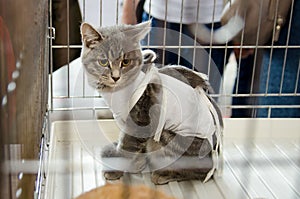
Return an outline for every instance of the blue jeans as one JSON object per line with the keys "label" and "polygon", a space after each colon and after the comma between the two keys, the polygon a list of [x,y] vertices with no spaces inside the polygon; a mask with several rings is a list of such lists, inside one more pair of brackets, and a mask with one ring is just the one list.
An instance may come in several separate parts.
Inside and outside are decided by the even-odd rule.
{"label": "blue jeans", "polygon": [[[270,49],[265,50],[261,79],[261,83],[260,90],[261,93],[280,93],[280,88],[282,94],[289,93],[289,94],[300,93],[300,78],[297,77],[298,73],[300,56],[300,49],[298,48],[283,49],[281,48],[274,48],[271,63],[269,69],[270,53]],[[290,32],[289,45],[300,45],[300,39],[299,35],[300,29],[300,25],[299,21],[300,17],[300,1],[295,1]],[[277,96],[273,97],[269,96],[267,97],[259,97],[259,105],[300,105],[300,96]],[[300,117],[300,108],[277,108],[272,110],[270,116],[278,118],[285,117]],[[287,22],[281,31],[280,36],[278,41],[278,45],[286,45],[287,38],[288,32],[288,25],[289,19],[287,18]],[[268,109],[260,109],[258,112],[258,117],[268,117]],[[284,66],[284,59],[286,53],[286,62]],[[282,80],[282,70],[285,73]],[[268,78],[268,71],[270,68],[270,75]],[[282,83],[282,89],[281,86],[281,81]],[[267,80],[269,81],[267,85]]]}

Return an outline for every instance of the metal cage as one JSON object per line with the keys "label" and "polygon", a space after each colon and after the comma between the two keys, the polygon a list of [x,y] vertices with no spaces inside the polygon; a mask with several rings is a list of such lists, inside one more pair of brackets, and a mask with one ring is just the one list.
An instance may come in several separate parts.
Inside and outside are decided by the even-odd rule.
{"label": "metal cage", "polygon": [[[113,121],[111,113],[99,94],[89,87],[80,62],[81,41],[80,36],[80,25],[83,20],[97,26],[120,25],[124,4],[123,0],[101,0],[97,1],[75,0],[60,0],[39,1],[31,0],[24,2],[0,2],[1,18],[1,114],[1,180],[0,195],[9,198],[73,198],[105,183],[101,174],[103,166],[96,156],[97,151],[86,143],[79,132],[87,131],[86,139],[93,140],[96,130],[100,126],[109,140],[115,140],[117,128]],[[216,92],[211,96],[216,98],[223,112],[225,125],[224,136],[224,165],[223,174],[204,184],[196,181],[177,182],[156,186],[151,183],[148,175],[125,175],[122,181],[132,184],[143,184],[178,198],[300,198],[299,182],[300,172],[299,155],[300,145],[299,141],[300,91],[299,85],[300,65],[300,40],[297,36],[300,2],[292,0],[284,25],[275,17],[269,40],[263,43],[259,42],[260,30],[267,27],[259,26],[255,36],[255,43],[246,43],[246,32],[242,29],[239,42],[229,40],[221,44],[214,43],[213,35],[222,22],[212,20],[210,24],[206,24],[210,37],[206,43],[200,43],[196,33],[185,32],[187,24],[183,23],[184,8],[189,4],[189,0],[179,0],[180,15],[176,33],[177,37],[175,44],[169,44],[168,35],[175,33],[169,31],[167,11],[160,27],[161,40],[157,43],[153,42],[155,38],[150,34],[142,41],[143,48],[150,48],[160,53],[158,62],[162,65],[171,63],[166,62],[169,51],[176,55],[174,64],[182,64],[187,60],[192,69],[206,73],[213,83],[214,73],[218,73],[218,79],[213,85]],[[268,6],[275,6],[274,16],[278,16],[278,10],[281,0],[257,1],[260,9],[257,24],[263,24],[262,13],[264,2],[269,2]],[[168,11],[171,0],[163,0],[161,7]],[[216,51],[222,51],[219,64],[213,58]],[[197,13],[203,0],[195,0]],[[235,1],[224,1],[233,6]],[[139,0],[131,0],[135,6]],[[151,12],[143,18],[151,18]],[[149,0],[149,5],[158,1]],[[248,52],[251,56],[243,57]],[[189,58],[184,57],[187,51]],[[130,13],[135,17],[136,13]]]}
{"label": "metal cage", "polygon": [[[277,117],[299,117],[299,62],[290,63],[290,59],[298,55],[294,53],[299,47],[299,42],[294,41],[294,37],[289,35],[296,30],[292,25],[295,23],[293,17],[287,17],[284,28],[281,32],[280,42],[274,42],[276,26],[276,20],[274,23],[274,32],[270,37],[270,41],[265,44],[260,44],[258,39],[256,44],[249,44],[241,38],[240,44],[237,45],[229,41],[225,44],[217,45],[209,41],[205,44],[200,44],[195,35],[188,35],[190,42],[184,42],[186,36],[183,30],[184,23],[179,24],[178,39],[179,41],[168,46],[168,34],[174,33],[162,30],[163,38],[162,42],[153,44],[151,36],[148,36],[143,44],[145,48],[162,49],[161,58],[161,63],[164,64],[165,60],[166,52],[170,51],[178,54],[178,62],[173,64],[178,64],[183,51],[187,49],[191,49],[192,57],[188,60],[192,66],[196,66],[197,56],[200,56],[196,49],[207,49],[207,56],[210,57],[214,49],[224,49],[222,70],[224,73],[220,79],[223,85],[222,92],[218,90],[216,93],[225,101],[225,109],[229,109],[229,113],[225,112],[226,116],[231,116],[231,110],[236,110],[242,112],[246,110],[249,112],[241,115],[238,114],[234,117],[262,117],[266,118]],[[59,107],[55,102],[62,99],[83,98],[93,97],[95,95],[87,95],[85,81],[82,81],[82,91],[79,93],[74,93],[71,89],[73,68],[71,62],[75,58],[71,56],[72,50],[81,48],[80,40],[72,43],[68,33],[62,42],[53,44],[51,48],[53,53],[58,50],[64,50],[65,65],[66,71],[64,71],[66,79],[63,83],[66,88],[64,92],[59,93],[55,93],[55,82],[52,81],[53,73],[57,67],[52,65],[50,73],[50,78],[51,82],[50,87],[51,110],[62,110],[68,107]],[[114,1],[110,2],[102,1],[95,3],[93,9],[89,10],[90,2],[79,1],[82,17],[82,21],[90,22],[97,27],[109,25],[120,24],[122,13],[122,1]],[[232,53],[241,49],[253,49],[251,60],[246,64],[250,65],[249,69],[244,69],[242,56],[239,58],[228,59]],[[65,28],[60,32],[66,32],[79,31],[80,21],[73,22],[69,12],[65,12]],[[245,83],[241,76],[247,75],[247,88],[241,88]],[[64,4],[66,11],[70,10],[70,2]],[[293,109],[293,113],[279,114],[286,111],[286,109]],[[280,50],[281,59],[273,61],[276,57]],[[211,69],[204,69],[204,73],[216,72]],[[168,10],[168,1],[164,1],[165,10]],[[290,11],[293,15],[294,5],[293,0]],[[181,6],[184,7],[187,2],[182,1]],[[242,55],[243,51],[239,51],[235,55]],[[248,74],[242,74],[242,70],[246,70]],[[277,61],[280,66],[275,66],[275,61]],[[213,62],[207,62],[208,65],[213,65]],[[276,82],[271,81],[276,78]],[[230,103],[232,99],[235,103]],[[167,13],[165,16],[167,22]],[[201,4],[200,0],[197,5]],[[77,28],[69,28],[77,26]]]}

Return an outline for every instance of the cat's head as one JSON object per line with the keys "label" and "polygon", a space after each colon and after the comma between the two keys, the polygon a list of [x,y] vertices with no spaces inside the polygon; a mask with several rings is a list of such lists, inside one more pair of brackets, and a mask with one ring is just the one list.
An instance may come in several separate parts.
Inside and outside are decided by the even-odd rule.
{"label": "cat's head", "polygon": [[140,72],[143,61],[143,57],[141,51],[140,42],[150,30],[151,24],[151,20],[137,25],[120,25],[108,27],[103,27],[96,29],[86,22],[81,25],[81,32],[83,45],[81,57],[84,68],[85,67],[89,82],[91,86],[101,91],[108,91],[112,89],[123,87],[132,81]]}

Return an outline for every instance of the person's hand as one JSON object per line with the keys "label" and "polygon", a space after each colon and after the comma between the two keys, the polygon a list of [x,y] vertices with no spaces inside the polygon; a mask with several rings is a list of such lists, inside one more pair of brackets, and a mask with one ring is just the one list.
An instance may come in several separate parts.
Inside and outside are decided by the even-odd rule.
{"label": "person's hand", "polygon": [[[242,58],[242,59],[246,58],[254,53],[254,49],[252,48],[234,48],[234,51],[233,49],[236,58]],[[233,45],[240,46],[240,44],[239,44],[235,44]]]}

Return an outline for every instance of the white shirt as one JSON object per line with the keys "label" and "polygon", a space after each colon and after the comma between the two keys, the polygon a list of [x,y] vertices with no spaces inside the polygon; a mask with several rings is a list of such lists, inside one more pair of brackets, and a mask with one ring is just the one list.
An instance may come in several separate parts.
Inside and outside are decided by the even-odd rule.
{"label": "white shirt", "polygon": [[[205,24],[215,22],[219,22],[221,18],[223,7],[223,0],[164,0],[146,0],[144,5],[144,9],[147,13],[156,18],[161,20],[165,20],[165,16],[167,22],[179,23],[182,22],[183,24],[200,23]],[[197,17],[197,10],[198,12],[198,20]],[[199,3],[199,10],[198,7],[198,1]],[[165,14],[167,10],[167,16]]]}

